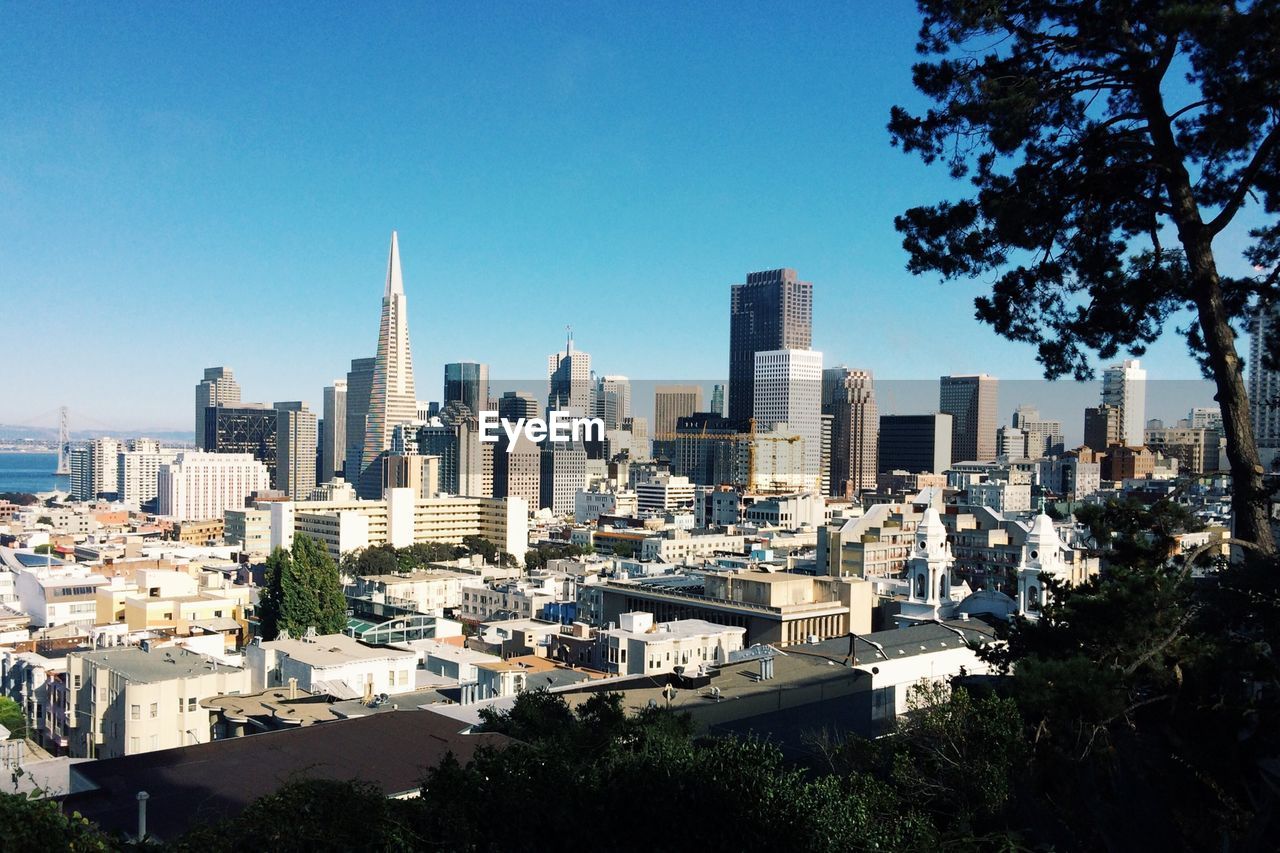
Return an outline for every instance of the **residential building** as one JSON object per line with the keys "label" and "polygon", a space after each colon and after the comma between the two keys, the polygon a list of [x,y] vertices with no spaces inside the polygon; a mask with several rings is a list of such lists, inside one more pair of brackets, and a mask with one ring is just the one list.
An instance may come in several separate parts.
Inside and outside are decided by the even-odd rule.
{"label": "residential building", "polygon": [[638,495],[634,492],[621,490],[601,485],[586,489],[581,489],[575,493],[574,520],[578,524],[596,522],[602,514],[614,516],[636,516],[638,512]]}
{"label": "residential building", "polygon": [[266,466],[249,454],[226,454],[197,451],[183,451],[174,460],[158,466],[157,514],[176,520],[221,518],[226,510],[242,508],[251,494],[269,489],[270,479]]}
{"label": "residential building", "polygon": [[755,405],[756,352],[792,349],[807,350],[812,344],[813,287],[811,283],[799,281],[795,270],[786,268],[749,273],[745,283],[731,286],[730,311],[730,340],[728,417],[736,421],[745,421],[753,416]]}
{"label": "residential building", "polygon": [[996,431],[998,416],[998,379],[985,374],[978,375],[945,376],[940,379],[939,411],[952,416],[952,439],[951,458],[953,462],[994,460],[997,454]]}
{"label": "residential building", "polygon": [[601,418],[605,425],[606,431],[620,429],[625,419],[631,416],[631,386],[628,377],[620,375],[606,375],[599,378],[595,390],[595,416]]}
{"label": "residential building", "polygon": [[1084,410],[1084,444],[1092,450],[1102,452],[1113,446],[1125,444],[1124,424],[1122,410],[1117,406],[1104,403],[1097,407],[1089,407]]}
{"label": "residential building", "polygon": [[241,390],[234,378],[233,371],[226,367],[213,367],[204,369],[203,379],[195,387],[195,418],[194,437],[197,449],[207,449],[205,445],[206,428],[205,423],[208,408],[212,407],[238,404],[241,398]]}
{"label": "residential building", "polygon": [[686,477],[663,473],[646,482],[637,482],[635,488],[639,512],[664,512],[684,508],[692,508],[694,501],[695,485]]}
{"label": "residential building", "polygon": [[1121,443],[1130,446],[1141,446],[1144,439],[1143,432],[1146,424],[1145,403],[1147,374],[1137,359],[1127,359],[1120,364],[1109,367],[1103,374],[1102,403],[1118,408],[1121,422]]}
{"label": "residential building", "polygon": [[208,657],[179,647],[145,643],[142,647],[118,647],[69,655],[67,661],[68,741],[72,757],[105,759],[208,742],[212,739],[212,712],[201,705],[201,701],[218,695],[250,692],[250,673],[247,669],[220,664]]}
{"label": "residential building", "polygon": [[581,442],[548,442],[540,451],[539,497],[538,506],[549,508],[555,515],[571,515],[576,509],[576,495],[587,486],[587,452]]}
{"label": "residential building", "polygon": [[745,627],[723,625],[699,619],[685,619],[656,623],[651,613],[639,611],[620,614],[618,627],[601,629],[598,633],[599,656],[606,672],[631,675],[658,675],[675,671],[691,673],[729,663],[730,655],[744,649]]}
{"label": "residential building", "polygon": [[306,636],[295,638],[284,637],[269,641],[256,640],[245,649],[246,662],[251,673],[251,690],[260,691],[295,683],[298,688],[314,694],[328,695],[338,699],[372,698],[382,694],[395,695],[411,692],[415,689],[416,656],[414,652],[384,646],[376,647],[367,646],[344,634],[319,635],[309,632]]}
{"label": "residential building", "polygon": [[521,431],[513,443],[504,431],[493,444],[493,494],[495,498],[513,497],[521,500],[534,509],[542,507],[541,477],[542,459],[540,447]]}
{"label": "residential building", "polygon": [[117,498],[126,508],[136,511],[157,499],[160,466],[176,458],[178,450],[161,449],[156,442],[144,438],[125,443],[125,447],[117,454]]}
{"label": "residential building", "polygon": [[241,547],[245,554],[264,556],[270,553],[271,529],[270,511],[266,509],[251,508],[227,509],[224,514],[224,542]]}
{"label": "residential building", "polygon": [[116,438],[96,438],[82,445],[71,448],[69,459],[71,470],[70,489],[71,497],[76,500],[89,501],[105,494],[115,495],[118,487],[118,468],[121,443]]}

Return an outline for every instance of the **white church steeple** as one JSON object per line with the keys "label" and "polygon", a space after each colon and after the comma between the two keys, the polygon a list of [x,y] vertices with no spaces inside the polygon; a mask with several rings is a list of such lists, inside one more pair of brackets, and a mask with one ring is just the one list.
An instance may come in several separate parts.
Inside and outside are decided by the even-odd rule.
{"label": "white church steeple", "polygon": [[1063,545],[1049,516],[1041,512],[1034,520],[1022,551],[1021,560],[1017,570],[1019,612],[1028,619],[1036,620],[1046,599],[1043,579],[1050,577],[1060,581],[1070,577],[1063,552]]}

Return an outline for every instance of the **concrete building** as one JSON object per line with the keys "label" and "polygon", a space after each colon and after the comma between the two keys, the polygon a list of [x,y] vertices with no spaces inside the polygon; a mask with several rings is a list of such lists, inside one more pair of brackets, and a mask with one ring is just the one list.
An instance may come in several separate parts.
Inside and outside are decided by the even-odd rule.
{"label": "concrete building", "polygon": [[879,425],[878,473],[882,475],[894,472],[943,474],[952,465],[952,416],[943,412],[925,415],[881,415]]}
{"label": "concrete building", "polygon": [[518,498],[534,509],[541,508],[542,492],[541,485],[542,456],[540,447],[521,431],[513,444],[504,432],[499,437],[498,442],[486,445],[493,447],[493,494],[495,498]]}
{"label": "concrete building", "polygon": [[733,535],[710,531],[666,530],[663,535],[646,537],[642,540],[639,555],[642,560],[670,564],[677,564],[718,555],[742,555],[745,551],[745,538],[741,535]]}
{"label": "concrete building", "polygon": [[234,378],[233,371],[226,367],[213,367],[204,369],[203,379],[195,387],[195,409],[194,436],[197,449],[206,449],[204,442],[206,434],[205,422],[207,409],[211,407],[238,404],[241,398],[241,390]]}
{"label": "concrete building", "polygon": [[157,514],[178,521],[197,519],[221,518],[226,510],[244,508],[247,498],[255,492],[264,491],[271,485],[267,467],[248,454],[225,454],[196,451],[183,451],[173,461],[160,465],[158,474]]}
{"label": "concrete building", "polygon": [[483,489],[483,455],[485,446],[480,443],[477,418],[452,401],[442,411],[440,416],[417,430],[417,442],[419,454],[440,457],[439,489],[446,493],[472,496],[491,496],[491,487],[488,495]]}
{"label": "concrete building", "polygon": [[1161,426],[1144,430],[1144,444],[1151,451],[1178,458],[1180,471],[1197,474],[1219,470],[1225,458],[1225,443],[1220,432],[1214,429],[1186,427],[1170,428]]}
{"label": "concrete building", "polygon": [[601,629],[598,633],[602,662],[607,672],[632,675],[656,675],[677,671],[693,673],[701,669],[720,666],[729,662],[730,655],[743,649],[746,627],[727,626],[699,619],[686,619],[655,623],[651,613],[641,611],[620,614],[618,627]]}
{"label": "concrete building", "polygon": [[118,471],[120,442],[113,438],[98,438],[71,449],[69,460],[71,470],[70,489],[71,497],[76,500],[89,501],[105,494],[115,496],[118,486]]}
{"label": "concrete building", "polygon": [[271,515],[269,510],[255,508],[227,509],[224,514],[224,542],[238,546],[247,554],[264,556],[270,553],[271,527]]}
{"label": "concrete building", "polygon": [[875,490],[877,486],[879,439],[879,417],[872,374],[868,371],[839,366],[823,370],[822,393],[822,413],[831,417],[831,444],[828,494],[852,499],[860,497],[863,492]]}
{"label": "concrete building", "polygon": [[218,663],[208,657],[179,647],[144,644],[140,647],[119,647],[67,656],[68,742],[73,757],[102,759],[210,742],[212,738],[212,712],[201,706],[201,701],[215,696],[251,690],[249,670]]}
{"label": "concrete building", "polygon": [[788,349],[757,352],[753,415],[757,431],[769,430],[783,423],[804,439],[805,476],[804,488],[818,488],[822,472],[821,458],[822,454],[822,353],[811,350]]}
{"label": "concrete building", "polygon": [[1019,406],[1014,413],[1011,427],[1020,430],[1024,437],[1025,447],[1022,456],[1033,459],[1057,455],[1063,452],[1065,448],[1061,422],[1042,418],[1037,408],[1025,404]]}
{"label": "concrete building", "polygon": [[549,392],[547,406],[549,410],[559,410],[583,417],[590,416],[594,409],[592,397],[593,391],[591,377],[591,358],[589,354],[575,349],[571,330],[566,338],[566,350],[548,355],[548,370]]}
{"label": "concrete building", "polygon": [[158,494],[159,472],[161,466],[176,459],[178,450],[161,449],[156,442],[144,439],[127,442],[117,456],[117,498],[126,508],[136,511],[155,500]]}
{"label": "concrete building", "polygon": [[556,515],[564,516],[572,514],[576,507],[576,494],[587,486],[587,452],[581,442],[548,442],[540,451],[539,508],[549,508]]}
{"label": "concrete building", "polygon": [[316,468],[318,433],[317,416],[300,401],[274,403],[277,414],[277,462],[274,488],[284,492],[293,500],[304,500],[317,483]]}
{"label": "concrete building", "polygon": [[32,628],[52,628],[67,625],[90,627],[96,623],[97,611],[95,600],[96,590],[109,582],[105,576],[78,564],[66,564],[29,553],[20,553],[15,556],[23,567],[13,572],[13,594],[21,611],[29,616]]}
{"label": "concrete building", "polygon": [[332,385],[324,387],[323,396],[323,426],[320,440],[321,450],[317,482],[325,483],[344,476],[346,451],[347,395],[348,386],[346,379],[335,379]]}
{"label": "concrete building", "polygon": [[575,495],[574,519],[578,524],[596,522],[602,514],[614,516],[636,516],[638,512],[638,496],[635,492],[611,489],[604,487],[592,487],[594,488],[579,490]]}
{"label": "concrete building", "polygon": [[636,483],[635,490],[639,512],[664,512],[692,507],[694,501],[695,487],[687,478],[663,473],[648,481]]}
{"label": "concrete building", "polygon": [[1144,439],[1143,433],[1146,425],[1145,404],[1147,375],[1137,359],[1128,359],[1119,364],[1110,367],[1103,373],[1102,404],[1118,408],[1121,424],[1121,443],[1131,446],[1141,446]]}
{"label": "concrete building", "polygon": [[347,386],[345,436],[345,456],[343,466],[343,479],[354,487],[358,487],[363,456],[376,357],[352,359],[346,378]]}
{"label": "concrete building", "polygon": [[595,416],[600,418],[604,422],[606,431],[621,429],[624,420],[631,416],[631,387],[629,377],[618,375],[606,375],[598,379],[595,391]]}
{"label": "concrete building", "polygon": [[462,583],[473,576],[454,572],[416,570],[394,574],[357,577],[355,584],[357,595],[382,596],[384,601],[406,604],[421,614],[442,616],[445,610],[456,610],[462,606]]}
{"label": "concrete building", "polygon": [[1095,451],[1104,452],[1110,447],[1125,444],[1122,412],[1119,407],[1107,404],[1096,407],[1089,407],[1084,410],[1084,445]]}
{"label": "concrete building", "polygon": [[812,343],[813,285],[799,280],[795,270],[785,268],[749,273],[745,283],[731,286],[730,299],[730,332],[728,417],[736,421],[745,421],[753,416],[755,404],[755,357],[758,352],[792,349],[807,350]]}
{"label": "concrete building", "polygon": [[674,441],[677,436],[677,424],[679,420],[702,410],[702,388],[696,385],[660,385],[655,388],[654,405],[653,439],[659,441]]}
{"label": "concrete building", "polygon": [[369,647],[344,634],[309,635],[299,638],[284,638],[268,641],[256,641],[245,648],[245,659],[251,674],[250,691],[259,691],[287,685],[295,678],[297,687],[310,693],[328,695],[338,699],[372,698],[382,694],[395,695],[411,692],[415,689],[416,656],[414,652],[387,647]]}
{"label": "concrete building", "polygon": [[278,411],[273,407],[258,403],[241,403],[234,406],[224,406],[211,407],[206,413],[205,425],[206,431],[203,449],[208,452],[226,454],[250,454],[266,466],[271,478],[272,488],[276,488],[276,478],[278,458]]}
{"label": "concrete building", "polygon": [[985,374],[960,376],[943,376],[940,381],[939,411],[952,416],[952,439],[951,458],[953,462],[994,460],[997,454],[996,431],[998,416],[998,379]]}
{"label": "concrete building", "polygon": [[358,478],[349,470],[348,479],[356,485],[358,495],[368,499],[380,497],[382,467],[380,458],[390,449],[392,433],[396,425],[416,419],[417,401],[408,327],[407,302],[403,282],[397,234],[392,232],[381,312],[378,342],[373,369],[365,429],[363,433],[364,443]]}

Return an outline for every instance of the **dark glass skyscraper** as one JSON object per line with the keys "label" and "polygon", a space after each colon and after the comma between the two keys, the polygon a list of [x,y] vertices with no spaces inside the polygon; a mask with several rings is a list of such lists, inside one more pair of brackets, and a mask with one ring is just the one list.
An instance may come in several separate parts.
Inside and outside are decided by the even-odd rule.
{"label": "dark glass skyscraper", "polygon": [[447,363],[444,368],[444,395],[443,404],[447,406],[450,402],[459,401],[466,404],[472,414],[477,415],[487,408],[489,390],[488,385],[488,365],[477,362]]}
{"label": "dark glass skyscraper", "polygon": [[278,414],[277,409],[260,404],[242,404],[233,406],[207,406],[204,420],[205,430],[203,448],[207,451],[217,453],[251,453],[257,461],[262,462],[269,470],[273,489],[277,487],[277,426]]}
{"label": "dark glass skyscraper", "polygon": [[746,283],[731,286],[731,312],[728,417],[734,420],[745,420],[753,415],[755,356],[756,352],[786,349],[810,349],[812,339],[812,283],[798,281],[796,270],[784,268],[748,274]]}
{"label": "dark glass skyscraper", "polygon": [[345,446],[344,479],[353,485],[358,483],[364,449],[366,424],[372,387],[375,357],[353,359],[346,380],[347,390],[345,416],[346,425],[344,440]]}

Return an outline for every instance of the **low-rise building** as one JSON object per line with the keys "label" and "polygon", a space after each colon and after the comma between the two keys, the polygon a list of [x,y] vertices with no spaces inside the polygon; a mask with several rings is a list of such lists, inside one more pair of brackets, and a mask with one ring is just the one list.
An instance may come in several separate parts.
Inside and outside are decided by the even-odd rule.
{"label": "low-rise building", "polygon": [[252,690],[259,691],[288,685],[294,678],[298,687],[312,693],[328,694],[340,699],[362,698],[384,694],[393,695],[411,692],[414,688],[415,653],[387,646],[377,647],[367,646],[344,634],[308,635],[297,639],[285,637],[269,641],[255,641],[246,648],[245,657],[252,674]]}

